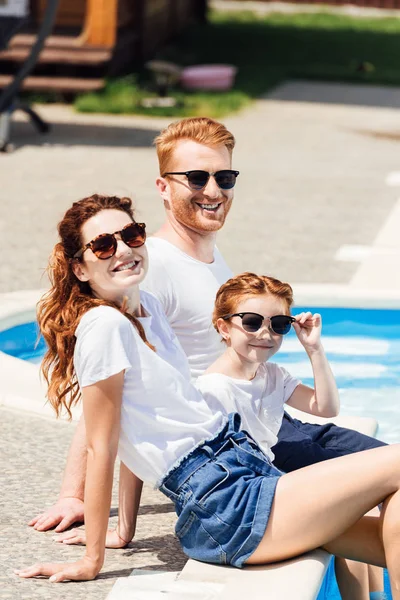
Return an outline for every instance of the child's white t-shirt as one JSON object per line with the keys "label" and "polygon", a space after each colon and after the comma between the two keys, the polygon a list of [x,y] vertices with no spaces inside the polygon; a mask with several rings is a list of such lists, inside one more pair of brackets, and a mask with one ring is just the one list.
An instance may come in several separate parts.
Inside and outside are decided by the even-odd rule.
{"label": "child's white t-shirt", "polygon": [[221,411],[227,415],[232,412],[238,412],[242,420],[242,429],[249,433],[272,462],[274,458],[271,448],[277,443],[277,435],[281,426],[284,410],[284,404],[290,398],[300,381],[292,376],[283,368],[274,363],[267,362],[260,365],[254,378],[250,380],[235,379],[220,373],[211,373],[200,376],[194,384],[204,397],[213,412]]}
{"label": "child's white t-shirt", "polygon": [[121,429],[118,454],[127,467],[141,479],[157,487],[170,469],[199,444],[213,437],[223,426],[227,419],[222,413],[213,411],[190,381],[190,371],[187,359],[156,298],[145,292],[141,292],[141,303],[148,316],[140,319],[149,342],[156,346],[156,353],[144,343],[133,324],[121,313],[112,307],[102,306],[91,309],[82,317],[75,333],[77,339],[74,354],[74,365],[80,387],[89,386],[125,370],[121,415]]}

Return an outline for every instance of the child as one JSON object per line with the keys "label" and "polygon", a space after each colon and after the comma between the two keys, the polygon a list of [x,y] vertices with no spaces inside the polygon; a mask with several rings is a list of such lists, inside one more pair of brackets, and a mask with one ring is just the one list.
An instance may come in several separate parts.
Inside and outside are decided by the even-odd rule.
{"label": "child", "polygon": [[[290,316],[290,308],[293,301],[291,286],[269,277],[245,273],[229,280],[220,288],[217,294],[213,317],[213,323],[226,345],[226,350],[198,379],[196,384],[208,402],[217,410],[222,410],[228,413],[235,411],[240,413],[243,427],[257,442],[271,461],[275,458],[271,449],[277,442],[277,434],[281,425],[285,403],[305,412],[322,417],[333,417],[338,414],[340,403],[336,384],[321,342],[321,319],[320,314],[302,313],[294,317]],[[313,369],[315,389],[308,387],[292,376],[283,368],[268,361],[280,349],[284,335],[288,333],[292,326],[309,357]]]}
{"label": "child", "polygon": [[[273,448],[277,442],[277,436],[282,423],[285,404],[314,415],[331,418],[338,414],[340,405],[338,390],[321,342],[321,315],[307,312],[291,317],[290,310],[293,300],[292,287],[271,277],[245,273],[227,281],[218,291],[213,316],[213,323],[226,345],[226,350],[198,379],[196,385],[213,410],[229,413],[238,412],[241,416],[243,429],[249,433],[270,460],[274,460]],[[288,334],[292,326],[311,362],[314,378],[314,388],[305,385],[291,375],[283,368],[268,360],[280,350],[284,334]],[[355,598],[355,592],[350,592],[347,574],[350,569],[357,580],[357,597],[367,597],[368,579],[367,567],[359,563],[347,562],[340,560],[335,563],[339,586],[346,589],[342,596]],[[379,569],[375,576],[379,581]]]}

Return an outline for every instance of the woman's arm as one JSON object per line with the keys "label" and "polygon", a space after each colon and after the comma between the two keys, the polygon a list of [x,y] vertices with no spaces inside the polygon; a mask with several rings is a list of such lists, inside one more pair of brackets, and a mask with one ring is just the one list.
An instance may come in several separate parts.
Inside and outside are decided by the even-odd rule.
{"label": "woman's arm", "polygon": [[117,535],[127,544],[132,540],[135,534],[137,517],[143,485],[143,482],[127,468],[125,464],[121,461],[120,468],[119,497],[119,513],[118,522],[116,530]]}
{"label": "woman's arm", "polygon": [[120,417],[124,372],[121,372],[94,385],[83,388],[82,393],[88,452],[87,457],[87,469],[85,491],[85,526],[87,541],[86,556],[92,560],[99,572],[104,562],[105,544],[111,501],[114,465],[117,453],[120,428]]}
{"label": "woman's arm", "polygon": [[[137,477],[121,462],[120,467],[119,492],[119,514],[118,523],[116,529],[111,529],[107,531],[105,543],[106,548],[124,548],[133,538],[135,534],[137,516],[139,508],[143,482]],[[75,528],[57,536],[56,541],[69,545],[86,545],[86,534],[84,530],[79,528]]]}
{"label": "woman's arm", "polygon": [[111,499],[113,476],[113,470],[117,451],[120,427],[120,415],[124,377],[124,371],[121,372],[95,384],[82,388],[83,407],[87,439],[87,468],[85,492],[85,517],[87,544],[85,556],[80,560],[70,564],[57,564],[51,563],[35,565],[23,570],[15,572],[23,577],[31,577],[42,575],[50,577],[52,582],[60,582],[68,579],[73,580],[86,580],[95,578],[104,563],[105,545]]}
{"label": "woman's arm", "polygon": [[296,316],[297,321],[293,325],[299,340],[305,349],[311,362],[314,378],[314,389],[302,384],[298,385],[289,399],[287,400],[287,404],[305,412],[318,416],[330,418],[336,416],[339,412],[340,404],[340,400],[335,380],[324,350],[321,341],[321,318],[319,314],[312,315],[310,312]]}

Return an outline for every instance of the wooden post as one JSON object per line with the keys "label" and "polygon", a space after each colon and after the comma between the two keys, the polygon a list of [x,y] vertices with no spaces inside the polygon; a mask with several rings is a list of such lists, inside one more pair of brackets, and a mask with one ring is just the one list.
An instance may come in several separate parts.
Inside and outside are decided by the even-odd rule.
{"label": "wooden post", "polygon": [[78,45],[88,45],[101,46],[111,48],[115,46],[117,33],[117,4],[118,0],[87,0],[84,28],[81,34],[77,39]]}

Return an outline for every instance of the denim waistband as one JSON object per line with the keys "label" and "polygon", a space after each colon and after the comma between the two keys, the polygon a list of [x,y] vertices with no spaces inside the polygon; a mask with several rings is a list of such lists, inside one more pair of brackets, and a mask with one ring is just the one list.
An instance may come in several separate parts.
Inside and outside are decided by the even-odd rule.
{"label": "denim waistband", "polygon": [[246,433],[240,430],[241,420],[239,413],[230,413],[228,420],[223,429],[213,438],[205,442],[196,448],[165,476],[160,486],[161,491],[164,487],[166,491],[174,493],[200,468],[215,457],[227,446],[234,442],[239,443],[245,440],[249,437]]}

